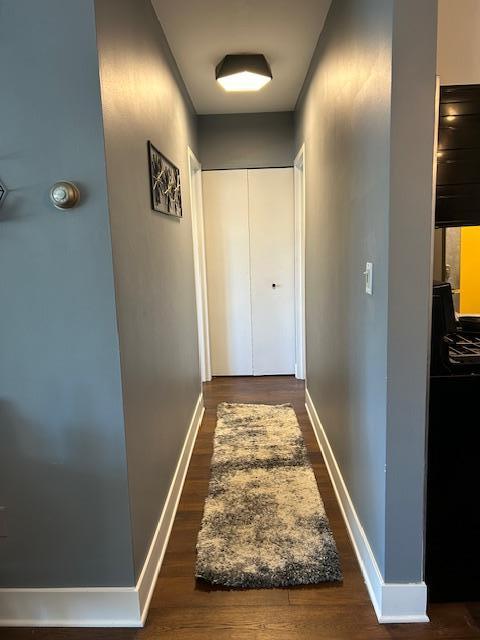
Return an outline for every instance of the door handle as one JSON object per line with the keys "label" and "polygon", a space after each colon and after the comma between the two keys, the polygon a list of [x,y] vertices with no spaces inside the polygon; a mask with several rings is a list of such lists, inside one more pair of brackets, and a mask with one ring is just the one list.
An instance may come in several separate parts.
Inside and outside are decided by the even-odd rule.
{"label": "door handle", "polygon": [[277,283],[272,283],[272,288],[275,289],[277,285],[275,284]]}

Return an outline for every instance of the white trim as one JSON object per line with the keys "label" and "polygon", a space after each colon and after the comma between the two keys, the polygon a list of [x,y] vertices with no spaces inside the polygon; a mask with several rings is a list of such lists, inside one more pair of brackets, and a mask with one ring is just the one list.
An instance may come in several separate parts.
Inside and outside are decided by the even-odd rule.
{"label": "white trim", "polygon": [[141,627],[138,596],[135,587],[118,588],[57,588],[45,589],[0,589],[0,627]]}
{"label": "white trim", "polygon": [[202,382],[210,381],[212,377],[211,372],[209,335],[206,263],[204,229],[201,165],[191,149],[187,146],[192,229],[195,285],[197,316],[198,340],[201,378]]}
{"label": "white trim", "polygon": [[430,618],[426,615],[427,595],[427,590],[424,582],[404,584],[385,583],[362,525],[359,519],[324,429],[310,395],[306,389],[306,409],[320,448],[322,452],[337,499],[369,593],[373,605],[379,622],[386,623],[428,622]]}
{"label": "white trim", "polygon": [[143,568],[136,586],[123,587],[19,589],[0,588],[0,626],[29,627],[139,627],[144,624],[151,598],[162,563],[181,494],[197,434],[204,412],[203,397],[200,393],[193,414],[163,510],[160,518]]}
{"label": "white trim", "polygon": [[136,586],[139,597],[141,616],[141,623],[143,624],[147,615],[149,605],[167,546],[184,483],[196,438],[204,414],[203,395],[200,392],[173,478],[163,510],[141,573]]}
{"label": "white trim", "polygon": [[295,376],[299,379],[305,379],[306,375],[305,321],[305,202],[306,198],[305,179],[305,145],[303,143],[294,160],[294,196],[295,244]]}

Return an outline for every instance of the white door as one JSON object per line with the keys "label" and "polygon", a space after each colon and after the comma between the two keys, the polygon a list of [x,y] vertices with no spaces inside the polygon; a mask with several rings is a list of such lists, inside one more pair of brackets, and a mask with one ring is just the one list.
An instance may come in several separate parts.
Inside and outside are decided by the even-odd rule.
{"label": "white door", "polygon": [[203,171],[203,191],[209,324],[211,363],[212,375],[252,375],[252,357],[250,287],[250,275],[247,171],[243,170]]}
{"label": "white door", "polygon": [[294,287],[294,214],[293,169],[273,169],[209,171],[203,173],[203,188],[209,321],[212,375],[261,375],[290,374],[294,373],[295,351]]}
{"label": "white door", "polygon": [[291,168],[248,170],[251,276],[253,375],[288,374],[294,373],[295,351],[294,277],[294,208],[293,171]]}

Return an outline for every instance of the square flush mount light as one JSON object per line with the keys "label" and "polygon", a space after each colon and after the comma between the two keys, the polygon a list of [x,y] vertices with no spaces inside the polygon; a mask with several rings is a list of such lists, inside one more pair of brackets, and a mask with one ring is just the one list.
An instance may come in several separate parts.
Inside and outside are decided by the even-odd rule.
{"label": "square flush mount light", "polygon": [[221,62],[217,65],[215,72],[216,79],[225,90],[230,92],[257,91],[266,85],[272,78],[272,73],[269,65],[263,54],[230,54],[225,56]]}

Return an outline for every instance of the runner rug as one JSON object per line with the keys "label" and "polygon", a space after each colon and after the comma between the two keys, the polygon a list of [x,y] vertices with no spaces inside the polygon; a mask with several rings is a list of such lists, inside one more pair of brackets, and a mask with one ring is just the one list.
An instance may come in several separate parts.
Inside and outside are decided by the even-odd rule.
{"label": "runner rug", "polygon": [[339,556],[296,417],[291,405],[232,404],[223,403],[218,406],[209,490],[197,543],[196,577],[220,585],[245,588],[264,588],[338,581],[342,579]]}

